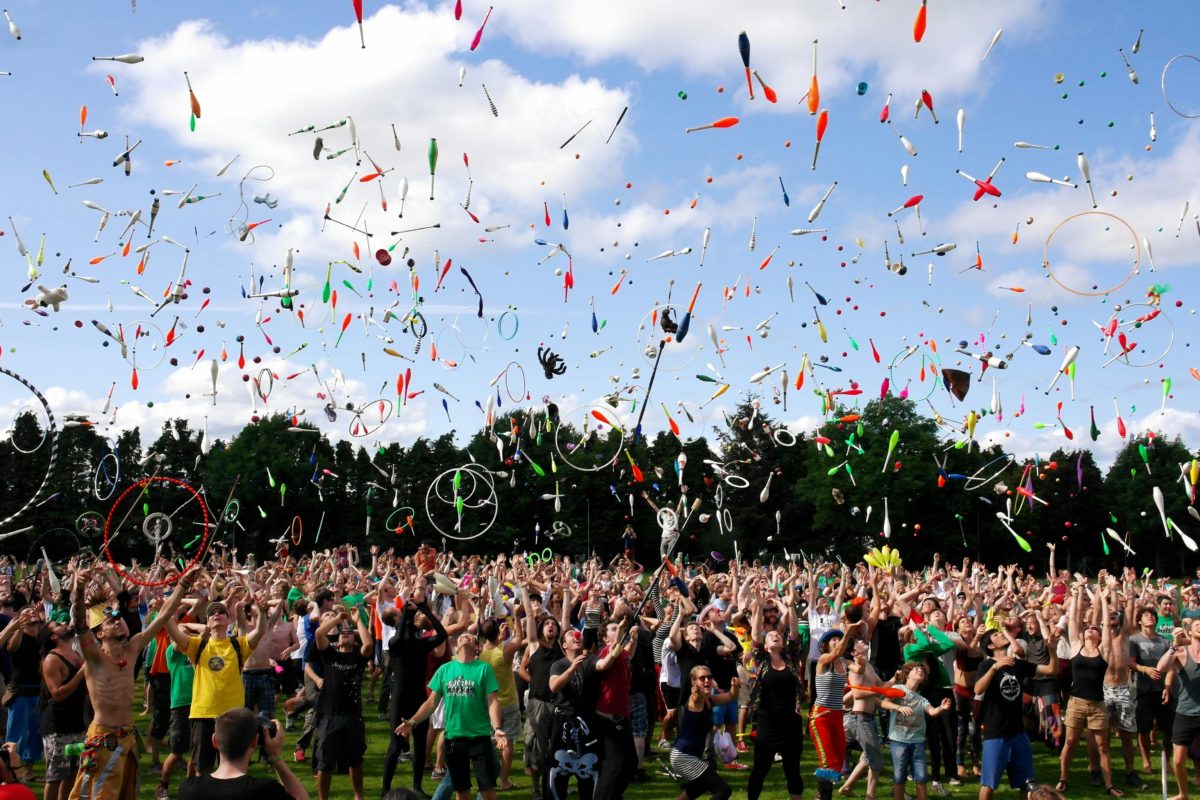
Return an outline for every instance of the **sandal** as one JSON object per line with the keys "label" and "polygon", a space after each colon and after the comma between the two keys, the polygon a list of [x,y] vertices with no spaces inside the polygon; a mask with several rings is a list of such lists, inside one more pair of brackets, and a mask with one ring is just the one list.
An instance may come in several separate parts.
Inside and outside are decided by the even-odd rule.
{"label": "sandal", "polygon": [[1110,786],[1105,787],[1105,792],[1110,796],[1118,798],[1124,797],[1124,792],[1114,786],[1110,785]]}
{"label": "sandal", "polygon": [[1065,795],[1068,790],[1068,784],[1066,780],[1059,780],[1055,786],[1055,790],[1060,793]]}

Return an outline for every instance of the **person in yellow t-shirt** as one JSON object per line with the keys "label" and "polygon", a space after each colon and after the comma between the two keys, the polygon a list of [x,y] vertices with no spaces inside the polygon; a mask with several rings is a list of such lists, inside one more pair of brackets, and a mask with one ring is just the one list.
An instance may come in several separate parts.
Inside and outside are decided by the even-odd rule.
{"label": "person in yellow t-shirt", "polygon": [[267,630],[267,611],[259,606],[255,606],[254,628],[247,637],[236,636],[231,638],[228,633],[232,621],[229,609],[224,603],[214,602],[207,607],[206,631],[203,636],[189,636],[170,618],[167,623],[168,633],[176,645],[195,666],[190,716],[191,730],[192,758],[197,774],[210,774],[216,768],[217,752],[212,742],[216,719],[228,710],[244,705],[244,688],[241,671],[244,664]]}
{"label": "person in yellow t-shirt", "polygon": [[511,637],[509,627],[495,619],[485,619],[480,626],[480,637],[483,641],[483,647],[478,658],[489,664],[495,672],[499,687],[497,697],[501,708],[502,724],[506,737],[501,747],[501,768],[499,778],[499,789],[504,792],[514,787],[509,777],[513,756],[513,744],[520,734],[521,726],[520,708],[512,666],[514,655],[525,645],[519,627]]}

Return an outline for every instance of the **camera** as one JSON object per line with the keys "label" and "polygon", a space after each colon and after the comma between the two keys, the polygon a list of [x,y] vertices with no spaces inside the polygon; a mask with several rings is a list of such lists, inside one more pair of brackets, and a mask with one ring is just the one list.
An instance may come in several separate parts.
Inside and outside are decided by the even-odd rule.
{"label": "camera", "polygon": [[259,738],[259,757],[261,761],[267,761],[266,742],[269,738],[273,738],[277,733],[277,724],[266,714],[260,711],[256,716]]}

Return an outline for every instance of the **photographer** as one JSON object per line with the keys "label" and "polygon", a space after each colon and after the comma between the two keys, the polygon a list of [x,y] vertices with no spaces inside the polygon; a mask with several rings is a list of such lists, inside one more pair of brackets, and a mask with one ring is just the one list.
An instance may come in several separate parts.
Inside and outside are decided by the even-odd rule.
{"label": "photographer", "polygon": [[36,795],[23,784],[16,773],[25,765],[21,761],[16,743],[5,743],[0,745],[0,800],[35,800]]}
{"label": "photographer", "polygon": [[[275,720],[267,729],[260,730],[258,720],[253,712],[243,707],[236,707],[220,715],[215,722],[212,744],[220,755],[219,766],[213,774],[189,778],[182,783],[178,796],[180,800],[308,800],[308,793],[287,766],[281,755],[284,745],[284,730]],[[278,782],[251,777],[246,774],[261,738],[270,765],[275,771]]]}

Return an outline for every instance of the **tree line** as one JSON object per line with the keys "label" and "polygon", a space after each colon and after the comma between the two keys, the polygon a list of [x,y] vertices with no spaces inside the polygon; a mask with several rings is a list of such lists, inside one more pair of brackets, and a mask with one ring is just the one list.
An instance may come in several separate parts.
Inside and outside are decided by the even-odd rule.
{"label": "tree line", "polygon": [[[1044,569],[1048,542],[1058,546],[1058,564],[1088,570],[1128,563],[1178,575],[1200,563],[1175,534],[1168,540],[1152,497],[1155,486],[1163,492],[1166,516],[1200,540],[1180,471],[1195,457],[1181,441],[1148,434],[1127,438],[1106,474],[1087,449],[1058,450],[1030,461],[1013,458],[998,445],[985,449],[942,421],[921,415],[911,401],[889,396],[854,408],[836,407],[816,431],[790,431],[759,402],[743,402],[719,426],[698,434],[685,428],[637,438],[602,407],[585,419],[560,420],[554,407],[510,409],[489,429],[476,430],[462,444],[456,431],[402,445],[366,437],[331,441],[313,426],[280,415],[264,417],[229,439],[210,442],[185,419],[171,419],[148,447],[135,428],[107,438],[90,425],[65,426],[57,435],[57,458],[38,504],[6,527],[9,532],[29,526],[31,530],[0,541],[0,552],[19,558],[61,560],[82,549],[102,552],[103,522],[123,492],[127,498],[115,514],[136,529],[153,510],[151,492],[125,492],[142,478],[173,478],[201,491],[211,518],[223,517],[214,539],[262,559],[273,557],[280,542],[296,553],[344,544],[413,550],[420,541],[461,552],[597,554],[607,559],[621,551],[623,530],[630,523],[638,534],[637,557],[653,567],[658,561],[659,521],[652,505],[675,508],[686,495],[679,559],[717,561],[735,554],[767,560],[801,555],[857,561],[867,549],[890,542],[911,565],[926,565],[936,552],[947,562],[970,558]],[[33,414],[21,414],[0,446],[0,518],[20,509],[43,481],[53,442]],[[198,546],[198,503],[191,504],[165,547],[184,557]],[[152,557],[156,545],[137,531],[113,543],[117,560]],[[996,514],[1012,518],[1011,527],[1031,548],[1027,552]],[[480,537],[457,542],[437,532],[469,536],[490,525]]]}

